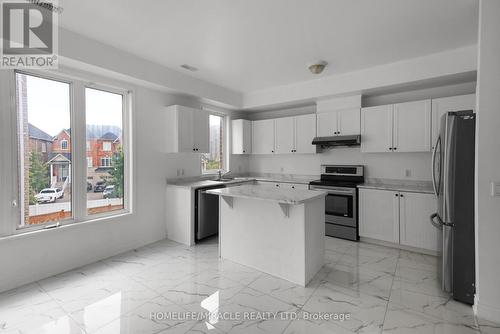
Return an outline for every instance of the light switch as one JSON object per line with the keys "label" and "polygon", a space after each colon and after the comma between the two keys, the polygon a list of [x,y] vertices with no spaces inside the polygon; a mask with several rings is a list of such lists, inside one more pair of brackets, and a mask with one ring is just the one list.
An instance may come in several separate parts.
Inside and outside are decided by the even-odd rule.
{"label": "light switch", "polygon": [[491,196],[494,197],[499,197],[500,195],[500,182],[496,181],[498,182],[491,182]]}

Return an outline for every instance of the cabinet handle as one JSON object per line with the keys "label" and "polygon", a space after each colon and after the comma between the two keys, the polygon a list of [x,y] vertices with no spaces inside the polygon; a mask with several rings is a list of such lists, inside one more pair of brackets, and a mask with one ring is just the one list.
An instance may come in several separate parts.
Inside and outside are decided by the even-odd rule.
{"label": "cabinet handle", "polygon": [[393,150],[392,146],[391,148],[390,146],[389,150]]}
{"label": "cabinet handle", "polygon": [[401,197],[404,197],[403,194],[398,195]]}
{"label": "cabinet handle", "polygon": [[395,194],[396,197],[399,197],[399,194]]}
{"label": "cabinet handle", "polygon": [[397,150],[397,147],[394,147],[393,150]]}
{"label": "cabinet handle", "polygon": [[243,153],[245,153],[245,150],[243,150]]}
{"label": "cabinet handle", "polygon": [[272,153],[274,153],[274,150],[272,150]]}

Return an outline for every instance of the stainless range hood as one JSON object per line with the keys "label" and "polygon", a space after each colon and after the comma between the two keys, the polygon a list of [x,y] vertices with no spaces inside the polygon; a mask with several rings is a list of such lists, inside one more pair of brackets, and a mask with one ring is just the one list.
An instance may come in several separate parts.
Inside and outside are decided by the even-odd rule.
{"label": "stainless range hood", "polygon": [[319,137],[315,137],[312,142],[313,145],[316,145],[322,148],[326,148],[338,146],[359,146],[361,142],[361,135],[347,135],[345,136],[337,136]]}

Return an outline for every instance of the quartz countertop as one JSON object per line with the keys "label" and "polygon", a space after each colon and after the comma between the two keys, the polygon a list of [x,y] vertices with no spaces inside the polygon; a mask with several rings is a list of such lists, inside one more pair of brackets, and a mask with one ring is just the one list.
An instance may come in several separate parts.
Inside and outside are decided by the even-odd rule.
{"label": "quartz countertop", "polygon": [[393,180],[388,180],[378,179],[376,180],[369,180],[362,184],[358,185],[358,188],[376,189],[392,191],[397,191],[410,192],[434,194],[432,183],[428,181],[415,181]]}
{"label": "quartz countertop", "polygon": [[326,192],[314,190],[290,189],[273,188],[259,185],[247,184],[226,188],[207,190],[207,193],[229,197],[253,199],[271,201],[283,204],[288,204],[297,205],[320,198],[324,198],[326,196]]}
{"label": "quartz countertop", "polygon": [[[309,184],[309,182],[318,179],[319,177],[308,175],[278,174],[259,174],[261,175],[239,176],[235,176],[233,180],[227,181],[216,181],[202,176],[186,178],[171,179],[167,179],[167,185],[179,186],[194,189],[219,185],[233,185],[256,181],[288,183]],[[215,179],[215,176],[211,177]]]}

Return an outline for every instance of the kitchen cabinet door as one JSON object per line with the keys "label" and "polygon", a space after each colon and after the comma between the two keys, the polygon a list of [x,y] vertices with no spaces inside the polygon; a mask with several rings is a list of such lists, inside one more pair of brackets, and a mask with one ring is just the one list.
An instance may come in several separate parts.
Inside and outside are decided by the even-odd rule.
{"label": "kitchen cabinet door", "polygon": [[369,107],[361,109],[361,152],[367,153],[376,152],[392,152],[392,148],[393,106],[391,105],[382,105],[384,106]]}
{"label": "kitchen cabinet door", "polygon": [[198,110],[194,109],[193,112],[193,132],[192,132],[194,144],[197,153],[209,153],[209,113],[205,110]]}
{"label": "kitchen cabinet door", "polygon": [[289,154],[294,153],[295,149],[294,130],[295,124],[294,117],[287,117],[285,118],[279,118],[275,119],[275,153],[280,154]]}
{"label": "kitchen cabinet door", "polygon": [[433,149],[438,137],[440,126],[440,122],[442,115],[449,111],[475,110],[476,97],[475,94],[471,94],[465,95],[456,96],[434,99],[432,101],[432,117],[431,144]]}
{"label": "kitchen cabinet door", "polygon": [[316,114],[308,114],[308,115],[295,116],[295,153],[316,153],[316,146],[311,144],[315,136],[316,137]]}
{"label": "kitchen cabinet door", "polygon": [[338,116],[338,124],[337,135],[358,135],[361,133],[360,124],[360,111],[359,107],[354,109],[350,109],[342,110],[337,112]]}
{"label": "kitchen cabinet door", "polygon": [[194,126],[193,122],[194,112],[191,108],[181,108],[177,111],[178,127],[178,152],[195,152],[194,135],[193,137]]}
{"label": "kitchen cabinet door", "polygon": [[251,121],[242,119],[232,120],[232,154],[251,154]]}
{"label": "kitchen cabinet door", "polygon": [[323,113],[317,113],[317,136],[320,137],[332,136],[337,135],[338,129],[338,112],[325,112]]}
{"label": "kitchen cabinet door", "polygon": [[274,122],[273,118],[268,120],[264,120],[252,121],[252,154],[273,154],[275,149],[274,137]]}
{"label": "kitchen cabinet door", "polygon": [[400,243],[403,245],[420,248],[433,251],[438,251],[440,247],[440,231],[431,224],[429,218],[431,214],[437,211],[435,196],[432,194],[416,193],[400,192]]}
{"label": "kitchen cabinet door", "polygon": [[399,243],[399,192],[371,189],[359,189],[359,232],[360,236],[395,243]]}
{"label": "kitchen cabinet door", "polygon": [[430,132],[431,126],[431,100],[424,100],[422,101],[418,101],[396,104],[394,106],[394,118],[393,147],[393,152],[429,152],[431,148],[430,142],[431,136]]}

